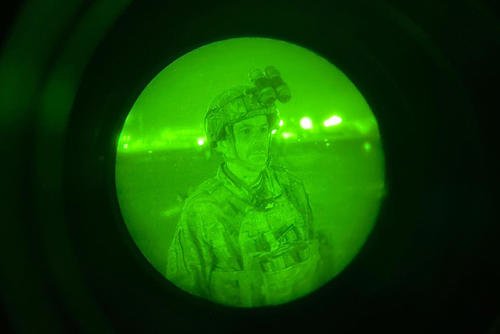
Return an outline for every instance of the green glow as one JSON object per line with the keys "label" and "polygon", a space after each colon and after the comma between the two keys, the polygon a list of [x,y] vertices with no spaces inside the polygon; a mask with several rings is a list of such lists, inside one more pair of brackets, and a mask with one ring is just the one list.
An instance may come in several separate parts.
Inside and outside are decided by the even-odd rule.
{"label": "green glow", "polygon": [[308,117],[302,117],[300,121],[300,126],[304,129],[311,129],[313,128],[313,124],[312,120]]}
{"label": "green glow", "polygon": [[[383,152],[376,120],[362,95],[343,73],[327,61],[311,51],[286,42],[262,38],[237,38],[205,45],[184,55],[161,71],[147,86],[132,107],[117,142],[116,177],[117,196],[126,225],[138,247],[155,268],[180,289],[217,303],[239,307],[252,307],[281,304],[306,296],[339,274],[360,250],[375,222],[380,204],[385,193]],[[275,66],[290,89],[291,100],[276,103],[279,120],[270,126],[270,117],[259,114],[244,118],[224,130],[232,134],[214,143],[207,134],[204,121],[209,107],[220,93],[239,85],[250,85],[249,72],[269,65]],[[222,117],[210,118],[212,122],[225,120],[227,110],[241,113],[241,109],[220,109]],[[340,110],[342,117],[332,114],[332,110]],[[323,126],[314,126],[313,120],[321,121]]]}
{"label": "green glow", "polygon": [[336,126],[342,122],[342,118],[340,116],[334,115],[333,116],[324,121],[323,125],[326,127]]}

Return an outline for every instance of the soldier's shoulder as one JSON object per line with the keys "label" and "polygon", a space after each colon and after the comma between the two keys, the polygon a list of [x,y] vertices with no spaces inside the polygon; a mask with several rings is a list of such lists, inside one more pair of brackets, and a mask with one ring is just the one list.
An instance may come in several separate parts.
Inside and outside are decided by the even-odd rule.
{"label": "soldier's shoulder", "polygon": [[291,186],[301,186],[303,183],[301,179],[295,174],[285,167],[280,165],[272,165],[269,167],[271,171],[277,178],[280,182],[281,183],[285,183],[290,185]]}
{"label": "soldier's shoulder", "polygon": [[221,182],[217,177],[211,177],[200,184],[189,194],[187,198],[185,203],[186,207],[194,206],[198,207],[203,206],[209,206],[216,205],[218,199],[223,186]]}

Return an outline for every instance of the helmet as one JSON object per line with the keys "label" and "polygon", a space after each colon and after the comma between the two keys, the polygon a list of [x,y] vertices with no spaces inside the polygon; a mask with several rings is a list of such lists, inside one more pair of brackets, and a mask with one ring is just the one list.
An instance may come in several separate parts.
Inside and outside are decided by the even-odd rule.
{"label": "helmet", "polygon": [[266,115],[271,128],[277,128],[279,120],[278,110],[275,105],[275,101],[287,102],[290,98],[290,93],[286,84],[282,81],[278,71],[273,66],[267,66],[266,71],[254,70],[250,72],[250,76],[253,86],[247,85],[237,86],[229,89],[218,95],[212,102],[205,117],[205,130],[210,147],[214,148],[217,142],[224,139],[226,135],[226,127],[231,126],[239,121],[260,115]]}
{"label": "helmet", "polygon": [[205,118],[205,129],[208,141],[213,148],[217,141],[224,139],[226,134],[226,127],[231,126],[239,121],[260,115],[264,115],[268,116],[269,123],[271,127],[275,127],[278,119],[278,111],[274,105],[265,105],[257,100],[256,95],[251,93],[252,87],[248,86],[238,86],[230,89],[217,96],[210,106]]}

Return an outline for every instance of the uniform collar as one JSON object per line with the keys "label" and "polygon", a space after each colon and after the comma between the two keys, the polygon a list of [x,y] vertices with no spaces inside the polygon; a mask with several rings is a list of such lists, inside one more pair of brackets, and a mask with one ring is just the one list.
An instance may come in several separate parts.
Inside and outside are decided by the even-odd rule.
{"label": "uniform collar", "polygon": [[232,173],[228,169],[224,163],[220,165],[216,176],[228,189],[239,197],[249,202],[253,205],[261,206],[263,202],[272,202],[273,200],[281,195],[282,191],[281,187],[277,180],[272,168],[268,166],[261,172],[260,180],[255,187],[249,187],[240,180]]}

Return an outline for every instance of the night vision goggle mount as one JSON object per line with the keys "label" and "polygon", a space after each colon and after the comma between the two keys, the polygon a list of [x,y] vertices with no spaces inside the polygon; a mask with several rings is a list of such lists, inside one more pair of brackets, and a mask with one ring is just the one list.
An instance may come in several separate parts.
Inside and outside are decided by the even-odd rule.
{"label": "night vision goggle mount", "polygon": [[262,104],[266,106],[272,106],[276,100],[280,101],[281,103],[285,103],[289,101],[291,97],[291,93],[289,87],[283,80],[279,71],[273,66],[267,66],[264,70],[256,69],[250,71],[249,76],[250,80],[253,84],[253,87],[248,89],[246,93],[252,95]]}

